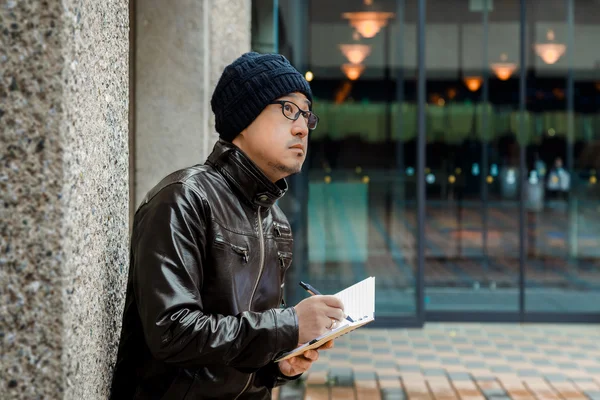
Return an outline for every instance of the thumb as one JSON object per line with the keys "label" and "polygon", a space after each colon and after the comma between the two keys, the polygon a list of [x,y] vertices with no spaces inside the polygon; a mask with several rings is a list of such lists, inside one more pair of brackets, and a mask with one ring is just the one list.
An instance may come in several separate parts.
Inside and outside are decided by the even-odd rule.
{"label": "thumb", "polygon": [[332,295],[322,295],[322,300],[327,306],[342,309],[344,309],[344,305],[342,301],[338,298]]}

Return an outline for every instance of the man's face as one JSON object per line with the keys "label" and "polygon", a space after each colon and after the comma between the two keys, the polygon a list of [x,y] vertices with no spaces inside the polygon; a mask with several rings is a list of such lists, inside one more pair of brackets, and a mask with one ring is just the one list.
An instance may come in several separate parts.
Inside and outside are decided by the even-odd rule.
{"label": "man's face", "polygon": [[278,104],[269,104],[251,124],[234,139],[233,143],[248,155],[266,175],[270,180],[274,182],[293,174],[300,172],[307,154],[309,126],[315,116],[299,114],[298,118],[294,120],[299,111],[309,111],[310,103],[304,94],[293,93],[275,100]]}

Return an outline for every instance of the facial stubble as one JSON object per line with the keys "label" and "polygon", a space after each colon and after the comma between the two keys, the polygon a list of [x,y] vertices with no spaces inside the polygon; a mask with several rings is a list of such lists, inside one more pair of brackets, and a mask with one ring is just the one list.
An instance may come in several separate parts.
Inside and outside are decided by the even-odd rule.
{"label": "facial stubble", "polygon": [[281,173],[284,173],[286,177],[297,173],[301,172],[302,167],[303,163],[303,159],[301,155],[298,155],[298,160],[296,165],[292,167],[286,165],[281,163],[275,162],[270,162],[268,163],[269,167]]}

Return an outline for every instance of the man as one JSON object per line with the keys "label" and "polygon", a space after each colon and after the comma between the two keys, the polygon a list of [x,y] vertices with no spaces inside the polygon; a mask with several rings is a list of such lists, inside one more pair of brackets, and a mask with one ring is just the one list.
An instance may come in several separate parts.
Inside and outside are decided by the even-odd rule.
{"label": "man", "polygon": [[547,182],[547,186],[548,196],[550,199],[567,200],[570,186],[570,177],[569,173],[563,167],[563,163],[562,158],[558,157],[555,160],[553,168],[549,171]]}
{"label": "man", "polygon": [[168,176],[149,192],[136,213],[132,232],[130,266],[123,325],[111,391],[112,399],[268,399],[272,388],[298,378],[318,357],[318,351],[308,351],[302,356],[275,364],[277,356],[324,333],[345,317],[342,303],[334,296],[311,296],[292,307],[286,307],[282,297],[285,274],[292,260],[293,239],[288,221],[275,203],[287,190],[285,177],[300,171],[306,155],[308,132],[316,127],[319,118],[311,111],[311,90],[305,79],[283,56],[246,53],[225,68],[214,92],[211,102],[220,138],[205,164],[178,171]]}

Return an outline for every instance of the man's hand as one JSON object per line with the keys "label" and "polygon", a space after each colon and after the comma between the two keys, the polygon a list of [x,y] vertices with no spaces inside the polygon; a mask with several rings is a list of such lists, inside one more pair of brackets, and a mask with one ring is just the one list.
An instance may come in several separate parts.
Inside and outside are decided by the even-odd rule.
{"label": "man's hand", "polygon": [[295,307],[299,323],[299,343],[302,344],[322,335],[332,328],[334,323],[341,321],[345,318],[344,307],[343,303],[337,297],[329,295],[316,295],[307,298],[298,303]]}
{"label": "man's hand", "polygon": [[312,350],[308,350],[301,355],[293,357],[283,361],[279,362],[279,367],[282,373],[283,374],[289,377],[295,376],[305,372],[311,367],[312,363],[318,360],[319,356],[319,350],[323,350],[332,348],[334,344],[334,341],[329,341],[317,349]]}

